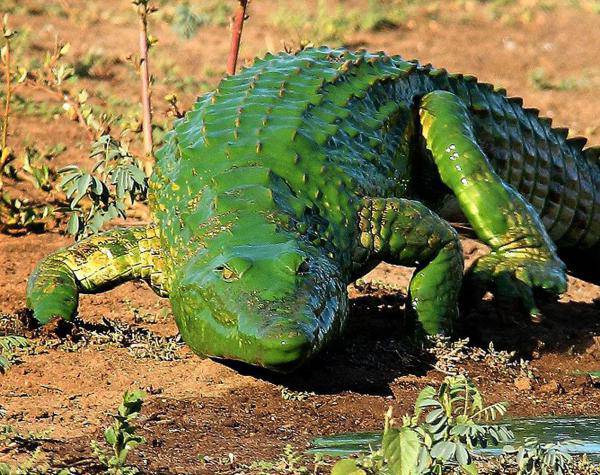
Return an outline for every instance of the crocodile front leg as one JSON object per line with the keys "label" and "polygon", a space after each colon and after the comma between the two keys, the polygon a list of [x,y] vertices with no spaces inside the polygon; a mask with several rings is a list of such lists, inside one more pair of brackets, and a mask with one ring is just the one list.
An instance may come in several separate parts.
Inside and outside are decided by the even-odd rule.
{"label": "crocodile front leg", "polygon": [[455,232],[449,224],[419,202],[404,199],[388,198],[364,198],[359,214],[359,242],[355,251],[355,262],[359,267],[370,261],[379,260],[398,265],[417,266],[409,286],[409,296],[407,308],[416,314],[418,320],[425,331],[430,334],[449,332],[458,313],[457,302],[463,275],[463,260],[460,243]]}
{"label": "crocodile front leg", "polygon": [[116,229],[86,239],[67,248],[59,250],[48,256],[38,264],[29,279],[27,289],[27,307],[32,310],[37,321],[43,324],[57,316],[70,321],[77,311],[79,293],[94,293],[106,290],[128,280],[139,279],[146,280],[159,295],[166,296],[167,292],[162,274],[158,243],[154,227],[140,227]]}
{"label": "crocodile front leg", "polygon": [[420,110],[421,125],[427,148],[432,155],[442,180],[455,194],[464,213],[478,236],[493,249],[491,253],[478,261],[470,271],[470,275],[482,293],[491,283],[497,296],[521,300],[533,319],[540,318],[540,313],[534,302],[532,288],[539,287],[559,294],[566,290],[565,266],[556,254],[556,249],[535,211],[518,192],[502,181],[494,171],[484,153],[477,143],[468,110],[461,100],[454,94],[444,91],[434,91],[423,98]]}

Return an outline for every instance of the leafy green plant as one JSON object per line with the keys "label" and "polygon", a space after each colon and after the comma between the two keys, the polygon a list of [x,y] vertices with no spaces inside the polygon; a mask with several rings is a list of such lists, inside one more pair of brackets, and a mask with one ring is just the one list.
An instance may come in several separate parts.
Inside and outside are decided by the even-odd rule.
{"label": "leafy green plant", "polygon": [[[42,451],[38,446],[27,459],[17,464],[0,463],[0,475],[42,475],[50,473],[50,468],[48,464],[42,461],[43,455]],[[70,473],[66,468],[61,470],[53,471],[57,475],[69,475]]]}
{"label": "leafy green plant", "polygon": [[303,44],[311,43],[318,44],[344,41],[349,34],[360,32],[369,32],[396,27],[405,20],[404,10],[396,0],[369,0],[364,8],[350,8],[342,2],[330,0],[319,0],[315,9],[290,11],[289,7],[282,5],[272,17],[275,26],[294,36]]}
{"label": "leafy green plant", "polygon": [[3,372],[13,364],[16,356],[15,351],[20,348],[26,348],[28,345],[27,339],[19,336],[12,336],[0,336],[0,372]]}
{"label": "leafy green plant", "polygon": [[467,474],[477,474],[477,469],[472,457],[472,450],[477,447],[485,447],[489,444],[497,445],[513,439],[513,433],[504,425],[490,424],[506,413],[506,403],[501,403],[485,406],[482,395],[471,381],[462,375],[447,377],[438,389],[428,386],[422,390],[416,401],[413,416],[403,416],[401,426],[396,427],[390,410],[386,416],[381,449],[366,457],[355,461],[344,460],[335,465],[334,475],[365,474],[440,475],[449,469],[458,469]]}
{"label": "leafy green plant", "polygon": [[571,473],[570,466],[573,462],[573,458],[568,452],[566,444],[572,445],[578,443],[575,441],[567,441],[560,443],[542,443],[536,438],[529,437],[525,439],[524,444],[519,447],[515,447],[508,445],[504,447],[504,452],[511,455],[515,455],[518,468],[518,475],[560,475]]}
{"label": "leafy green plant", "polygon": [[[256,461],[248,466],[249,471],[258,475],[269,475],[273,474],[288,475],[307,475],[319,473],[318,470],[329,465],[318,455],[311,461],[307,459],[306,455],[298,452],[289,444],[284,447],[282,455],[276,461]],[[309,462],[312,462],[314,468],[312,471],[308,466]]]}
{"label": "leafy green plant", "polygon": [[530,80],[534,88],[540,90],[550,90],[567,91],[580,89],[586,84],[587,80],[586,78],[565,78],[558,81],[551,80],[543,68],[535,68],[530,74]]}
{"label": "leafy green plant", "polygon": [[4,44],[0,51],[0,58],[4,71],[4,79],[5,95],[4,108],[2,118],[2,126],[0,144],[0,189],[2,189],[3,184],[1,179],[2,171],[7,163],[14,157],[12,150],[8,145],[8,138],[9,124],[11,109],[11,100],[14,89],[14,81],[21,83],[24,79],[21,73],[17,79],[15,79],[11,64],[12,56],[12,41],[17,34],[17,32],[9,27],[9,17],[7,13],[3,17],[1,27]]}
{"label": "leafy green plant", "polygon": [[127,465],[127,458],[131,450],[140,444],[146,443],[144,437],[136,434],[136,427],[130,423],[139,416],[145,396],[143,391],[135,390],[133,391],[126,391],[123,396],[123,400],[118,409],[117,413],[113,415],[114,423],[104,431],[104,440],[111,448],[112,454],[101,448],[99,442],[92,442],[92,450],[102,465],[106,467],[108,473],[112,475],[133,475],[139,473],[138,469]]}
{"label": "leafy green plant", "polygon": [[11,197],[8,193],[3,193],[0,197],[0,232],[5,233],[16,233],[28,230],[40,231],[44,229],[46,221],[52,210],[50,206],[44,204],[42,205],[33,203],[27,199],[20,199]]}
{"label": "leafy green plant", "polygon": [[207,18],[193,9],[188,1],[185,1],[176,6],[171,25],[173,30],[181,37],[185,39],[190,39],[194,37],[198,31],[200,27],[208,22]]}
{"label": "leafy green plant", "polygon": [[[118,217],[126,218],[126,209],[135,201],[145,201],[147,190],[147,178],[139,161],[134,156],[130,154],[126,145],[109,135],[103,135],[93,144],[90,156],[98,160],[91,172],[87,172],[74,165],[64,167],[57,172],[61,175],[60,186],[70,201],[69,208],[59,210],[70,214],[67,229],[69,233],[79,238],[97,232],[109,221]],[[87,198],[87,203],[82,203],[83,198]]]}

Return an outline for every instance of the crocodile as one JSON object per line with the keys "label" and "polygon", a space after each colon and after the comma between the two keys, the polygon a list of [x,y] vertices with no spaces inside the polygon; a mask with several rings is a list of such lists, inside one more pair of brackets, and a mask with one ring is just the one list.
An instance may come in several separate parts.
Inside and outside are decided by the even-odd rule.
{"label": "crocodile", "polygon": [[[586,139],[568,137],[568,130],[555,127],[535,109],[524,108],[521,98],[508,97],[505,90],[463,75],[385,54],[320,47],[293,53],[267,54],[240,72],[222,79],[216,90],[203,95],[167,135],[149,182],[150,225],[109,230],[51,254],[39,263],[28,280],[27,305],[41,325],[58,316],[70,320],[76,315],[79,294],[103,291],[127,280],[143,279],[161,296],[168,297],[182,339],[199,355],[237,360],[279,371],[293,371],[342,333],[348,314],[347,286],[382,261],[415,268],[408,290],[406,306],[418,334],[450,333],[457,318],[459,294],[465,274],[473,296],[491,290],[497,298],[515,299],[533,319],[542,317],[533,291],[566,292],[566,267],[559,251],[587,262],[600,257],[600,148],[584,148]],[[448,219],[461,215],[490,250],[465,273],[460,241]]]}

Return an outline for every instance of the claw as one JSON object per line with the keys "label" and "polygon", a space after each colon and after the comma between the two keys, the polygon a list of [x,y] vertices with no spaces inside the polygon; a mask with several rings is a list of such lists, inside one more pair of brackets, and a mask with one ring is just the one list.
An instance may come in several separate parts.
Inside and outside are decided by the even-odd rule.
{"label": "claw", "polygon": [[497,253],[492,253],[479,259],[471,269],[471,279],[479,286],[484,286],[491,289],[498,300],[511,301],[518,301],[529,316],[532,323],[540,323],[543,319],[542,313],[536,304],[533,291],[537,288],[559,295],[567,291],[567,283],[564,264],[560,260],[551,258],[547,261],[531,260],[522,257],[518,259]]}

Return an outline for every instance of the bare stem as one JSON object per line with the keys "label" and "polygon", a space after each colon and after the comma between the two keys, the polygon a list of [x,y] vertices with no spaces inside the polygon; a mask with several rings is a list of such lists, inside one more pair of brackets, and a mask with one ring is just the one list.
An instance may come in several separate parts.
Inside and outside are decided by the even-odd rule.
{"label": "bare stem", "polygon": [[142,124],[143,128],[144,148],[145,155],[148,157],[153,157],[152,121],[151,98],[150,81],[148,57],[148,35],[147,28],[148,8],[147,4],[140,4],[138,10],[140,22],[139,38],[140,54],[141,99],[142,101],[143,115]]}
{"label": "bare stem", "polygon": [[[10,109],[10,105],[12,92],[11,81],[11,72],[10,63],[11,59],[10,40],[7,39],[5,47],[6,47],[5,60],[5,74],[6,92],[5,107],[3,119],[3,128],[2,135],[1,150],[4,151],[6,147],[7,143]],[[2,160],[0,158],[0,163]]]}
{"label": "bare stem", "polygon": [[230,50],[227,63],[227,74],[231,75],[235,74],[239,51],[241,38],[244,22],[246,18],[246,10],[249,0],[239,0],[239,6],[234,18],[232,26],[232,38]]}
{"label": "bare stem", "polygon": [[34,89],[41,90],[66,103],[75,111],[79,123],[85,130],[90,140],[96,140],[96,134],[92,127],[88,124],[77,101],[72,98],[68,91],[55,88],[50,85],[29,80],[25,84]]}

